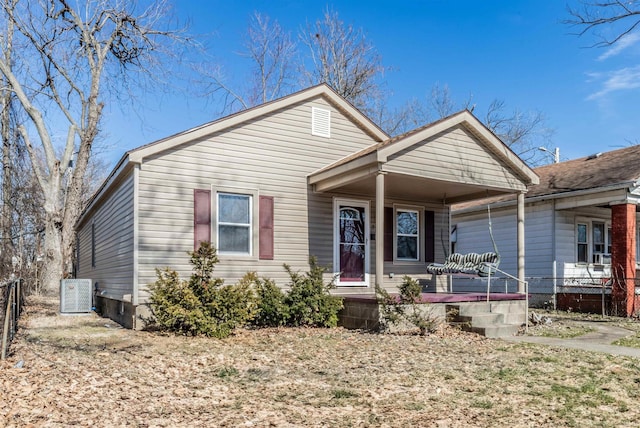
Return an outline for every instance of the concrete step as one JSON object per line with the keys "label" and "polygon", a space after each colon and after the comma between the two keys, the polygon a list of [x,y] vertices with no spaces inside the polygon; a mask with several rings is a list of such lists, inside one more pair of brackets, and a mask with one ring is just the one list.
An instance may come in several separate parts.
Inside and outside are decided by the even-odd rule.
{"label": "concrete step", "polygon": [[490,303],[491,308],[490,309],[491,312],[500,312],[505,313],[520,312],[524,312],[526,307],[526,301],[495,301]]}
{"label": "concrete step", "polygon": [[[463,330],[477,333],[490,338],[496,338],[512,336],[517,333],[520,325],[525,322],[525,313],[505,305],[500,305],[494,308],[490,304],[478,303],[472,305],[447,305],[446,309],[449,316],[449,322],[459,324]],[[498,311],[489,311],[490,309],[501,309]]]}
{"label": "concrete step", "polygon": [[477,313],[486,313],[491,312],[491,303],[474,302],[472,303],[463,304],[455,305],[450,305],[458,307],[458,314],[466,316],[470,316]]}
{"label": "concrete step", "polygon": [[490,313],[478,313],[471,315],[473,316],[463,315],[458,317],[458,321],[476,327],[482,327],[494,325],[499,324],[504,324],[504,315],[499,313]]}
{"label": "concrete step", "polygon": [[499,324],[491,326],[480,327],[470,326],[468,331],[474,332],[489,338],[499,338],[512,336],[516,335],[519,329],[519,325],[505,324]]}

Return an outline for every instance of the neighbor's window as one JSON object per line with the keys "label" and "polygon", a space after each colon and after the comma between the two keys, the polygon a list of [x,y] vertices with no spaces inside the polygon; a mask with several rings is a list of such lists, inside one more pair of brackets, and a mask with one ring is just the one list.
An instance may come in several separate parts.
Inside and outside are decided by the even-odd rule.
{"label": "neighbor's window", "polygon": [[226,193],[218,193],[217,221],[218,249],[219,253],[251,255],[252,228],[251,221],[251,196],[247,195]]}
{"label": "neighbor's window", "polygon": [[587,263],[588,255],[587,227],[587,224],[579,223],[577,225],[577,262]]}
{"label": "neighbor's window", "polygon": [[396,210],[396,260],[408,260],[415,261],[419,259],[418,244],[419,215],[418,211],[410,210]]}
{"label": "neighbor's window", "polygon": [[608,227],[607,230],[607,251],[605,251],[609,254],[611,254],[612,250],[612,231],[611,227]]}
{"label": "neighbor's window", "polygon": [[593,250],[594,258],[595,262],[595,254],[601,254],[605,252],[605,224],[600,222],[593,222],[592,225]]}

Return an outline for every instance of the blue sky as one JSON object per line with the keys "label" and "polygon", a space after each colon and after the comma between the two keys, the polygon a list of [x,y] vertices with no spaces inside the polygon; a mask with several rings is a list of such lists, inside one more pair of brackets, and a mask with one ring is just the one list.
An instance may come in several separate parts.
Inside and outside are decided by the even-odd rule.
{"label": "blue sky", "polygon": [[[446,85],[459,103],[471,96],[479,111],[494,99],[503,100],[508,107],[525,111],[540,110],[547,119],[547,126],[554,130],[551,140],[539,142],[550,148],[559,147],[562,161],[640,143],[640,124],[637,98],[640,91],[640,42],[640,31],[612,48],[587,48],[597,40],[591,36],[577,37],[569,33],[576,31],[560,22],[568,17],[565,2],[560,0],[498,1],[437,0],[427,1],[336,1],[327,3],[307,1],[176,1],[175,12],[179,19],[190,21],[191,33],[209,35],[206,42],[210,55],[232,76],[242,76],[247,66],[238,55],[251,13],[258,11],[276,20],[295,35],[303,24],[319,19],[327,6],[338,12],[343,22],[362,28],[381,56],[384,65],[390,69],[385,75],[387,88],[393,93],[389,101],[393,105],[400,105],[412,98],[426,99],[434,84]],[[128,150],[218,118],[221,109],[216,99],[183,94],[142,95],[135,112],[111,106],[105,109],[103,127],[108,133],[102,155],[112,165]]]}

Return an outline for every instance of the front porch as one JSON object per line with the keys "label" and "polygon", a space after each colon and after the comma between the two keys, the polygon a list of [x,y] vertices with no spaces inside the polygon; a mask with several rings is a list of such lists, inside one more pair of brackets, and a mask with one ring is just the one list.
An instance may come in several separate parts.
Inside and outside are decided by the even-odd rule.
{"label": "front porch", "polygon": [[[459,324],[466,330],[473,331],[488,337],[502,337],[515,334],[520,326],[526,322],[527,314],[527,295],[520,293],[490,293],[487,300],[487,293],[422,293],[420,301],[429,310],[431,315],[444,321]],[[344,296],[344,307],[339,316],[339,325],[349,329],[361,329],[373,331],[377,331],[381,328],[380,308],[376,296],[371,294]]]}
{"label": "front porch", "polygon": [[[452,250],[450,240],[450,208],[452,204],[491,196],[517,194],[516,232],[513,237],[517,244],[517,276],[524,285],[524,195],[530,185],[538,183],[538,178],[530,168],[468,111],[462,111],[432,124],[366,148],[310,174],[307,180],[314,194],[332,195],[333,201],[333,272],[338,288],[355,287],[381,287],[391,292],[397,291],[399,279],[405,275],[419,279],[426,274],[426,268],[432,262],[443,263]],[[525,289],[519,286],[518,291],[525,294]]]}

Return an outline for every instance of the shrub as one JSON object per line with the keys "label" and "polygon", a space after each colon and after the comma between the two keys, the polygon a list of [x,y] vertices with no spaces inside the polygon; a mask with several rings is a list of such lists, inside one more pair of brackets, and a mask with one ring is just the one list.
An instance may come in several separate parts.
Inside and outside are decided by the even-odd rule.
{"label": "shrub", "polygon": [[229,336],[234,329],[245,324],[255,316],[256,302],[252,286],[253,277],[247,275],[238,284],[225,286],[222,279],[213,277],[213,270],[218,260],[215,248],[205,242],[195,251],[190,253],[191,257],[190,262],[193,266],[193,273],[188,281],[182,281],[176,272],[168,269],[161,270],[156,269],[158,280],[149,286],[151,292],[150,301],[155,324],[161,329],[187,335],[204,335],[222,338]]}
{"label": "shrub", "polygon": [[383,329],[387,329],[392,325],[399,325],[403,323],[407,323],[418,328],[421,335],[426,335],[429,333],[435,332],[441,321],[433,312],[428,304],[420,301],[421,291],[421,287],[418,281],[410,277],[405,275],[402,283],[399,287],[399,296],[392,296],[384,289],[376,285],[376,292],[381,311],[382,323]]}
{"label": "shrub", "polygon": [[338,313],[343,307],[343,302],[341,297],[330,295],[329,290],[335,287],[335,277],[328,284],[324,283],[323,275],[327,269],[319,266],[315,258],[311,257],[309,262],[310,270],[304,274],[293,272],[290,266],[285,264],[284,267],[290,277],[290,290],[286,296],[285,302],[289,308],[289,325],[298,326],[336,327],[338,319]]}
{"label": "shrub", "polygon": [[179,279],[177,272],[167,269],[156,269],[157,281],[149,286],[151,292],[150,303],[153,318],[152,322],[162,330],[178,332],[188,335],[198,335],[206,329],[207,320],[199,299],[186,282]]}
{"label": "shrub", "polygon": [[289,319],[289,307],[286,301],[286,296],[273,280],[267,279],[260,279],[256,277],[254,280],[255,291],[257,299],[257,314],[253,321],[255,325],[261,326],[274,327],[282,326],[287,324]]}

